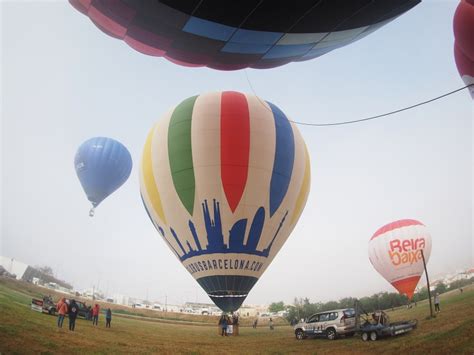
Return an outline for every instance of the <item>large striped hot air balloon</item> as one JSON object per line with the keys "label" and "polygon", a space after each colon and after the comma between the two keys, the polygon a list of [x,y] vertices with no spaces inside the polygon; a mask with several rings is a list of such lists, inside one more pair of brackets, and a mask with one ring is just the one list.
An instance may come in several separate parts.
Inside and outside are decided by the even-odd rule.
{"label": "large striped hot air balloon", "polygon": [[[453,26],[455,39],[454,50],[454,56],[458,71],[466,85],[473,85],[474,83],[474,0],[461,0],[456,10],[453,21]],[[474,86],[469,87],[472,99],[474,99]]]}
{"label": "large striped hot air balloon", "polygon": [[180,65],[194,67],[207,67],[223,70],[235,70],[248,67],[257,68],[272,68],[296,61],[304,61],[312,59],[365,37],[418,4],[422,0],[304,0],[293,1],[257,0],[236,1],[184,0],[150,0],[142,1],[120,0],[69,0],[74,7],[88,17],[101,30],[111,36],[122,40],[137,51],[148,55],[162,57]]}
{"label": "large striped hot air balloon", "polygon": [[150,131],[144,148],[140,171],[140,188],[144,205],[152,222],[170,248],[183,265],[194,277],[218,307],[225,311],[233,311],[238,309],[254,285],[283,245],[295,226],[305,205],[310,186],[310,162],[304,141],[298,130],[278,107],[255,96],[236,92],[216,92],[188,98],[167,113]]}
{"label": "large striped hot air balloon", "polygon": [[413,297],[414,291],[424,271],[421,250],[422,250],[427,263],[431,252],[431,237],[425,225],[416,220],[409,219],[405,219],[390,223],[378,229],[369,242],[369,260],[377,271],[402,294],[406,294],[410,300]]}

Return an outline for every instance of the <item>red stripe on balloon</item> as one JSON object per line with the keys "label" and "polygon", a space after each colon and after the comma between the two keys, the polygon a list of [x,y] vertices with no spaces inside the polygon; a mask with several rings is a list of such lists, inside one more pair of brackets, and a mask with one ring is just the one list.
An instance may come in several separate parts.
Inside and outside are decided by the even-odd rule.
{"label": "red stripe on balloon", "polygon": [[221,99],[221,177],[224,191],[230,208],[234,212],[241,199],[247,181],[249,157],[250,145],[250,120],[248,104],[245,95],[237,92],[223,92]]}
{"label": "red stripe on balloon", "polygon": [[408,219],[403,219],[405,220],[401,220],[390,223],[384,226],[377,230],[370,240],[372,240],[377,237],[387,232],[400,228],[415,225],[422,225],[424,224],[416,220]]}

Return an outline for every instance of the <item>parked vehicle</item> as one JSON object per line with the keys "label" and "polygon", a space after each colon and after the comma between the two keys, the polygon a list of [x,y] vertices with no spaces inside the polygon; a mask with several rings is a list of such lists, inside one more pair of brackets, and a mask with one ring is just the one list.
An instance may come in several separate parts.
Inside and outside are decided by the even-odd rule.
{"label": "parked vehicle", "polygon": [[355,319],[355,310],[351,308],[346,309],[341,309],[322,312],[313,315],[308,318],[308,320],[299,323],[294,326],[295,334],[296,338],[299,340],[309,337],[321,336],[331,340],[333,340],[342,335],[349,336],[353,336],[356,330]]}
{"label": "parked vehicle", "polygon": [[370,340],[374,341],[382,337],[395,336],[403,334],[409,332],[413,330],[417,327],[417,319],[412,320],[390,323],[389,316],[385,312],[381,311],[375,311],[369,318],[368,314],[362,323],[359,328],[359,332],[361,333],[361,337],[364,342]]}
{"label": "parked vehicle", "polygon": [[32,298],[31,307],[31,309],[39,312],[46,313],[51,315],[55,315],[57,310],[56,311],[56,306],[51,297],[52,296],[43,296],[43,298],[41,299]]}
{"label": "parked vehicle", "polygon": [[86,318],[87,319],[88,317],[89,309],[84,302],[83,302],[76,300],[76,303],[78,307],[78,317]]}

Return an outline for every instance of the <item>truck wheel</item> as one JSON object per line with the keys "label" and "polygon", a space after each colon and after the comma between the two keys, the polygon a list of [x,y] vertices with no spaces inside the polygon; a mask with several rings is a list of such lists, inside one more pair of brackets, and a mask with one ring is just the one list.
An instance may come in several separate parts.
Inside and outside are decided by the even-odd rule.
{"label": "truck wheel", "polygon": [[335,340],[337,335],[335,330],[332,328],[330,328],[326,330],[326,333],[327,339],[331,340]]}
{"label": "truck wheel", "polygon": [[367,332],[363,332],[361,337],[363,341],[368,341],[369,339],[369,334]]}
{"label": "truck wheel", "polygon": [[374,331],[373,330],[370,334],[370,338],[372,341],[376,341],[378,337],[377,333]]}
{"label": "truck wheel", "polygon": [[51,308],[48,313],[49,313],[49,314],[54,316],[55,314],[55,309],[53,308]]}
{"label": "truck wheel", "polygon": [[299,330],[296,330],[295,335],[297,340],[301,340],[305,338],[304,333],[301,329],[297,329]]}

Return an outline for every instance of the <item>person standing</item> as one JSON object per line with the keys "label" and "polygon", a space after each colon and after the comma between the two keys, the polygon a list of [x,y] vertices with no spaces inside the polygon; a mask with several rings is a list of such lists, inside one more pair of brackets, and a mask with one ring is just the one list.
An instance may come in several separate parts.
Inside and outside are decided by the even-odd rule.
{"label": "person standing", "polygon": [[66,313],[68,313],[68,307],[66,303],[64,298],[61,298],[56,307],[57,307],[58,313],[58,319],[57,324],[58,328],[62,328],[63,323]]}
{"label": "person standing", "polygon": [[111,326],[112,313],[110,308],[109,307],[106,311],[106,328],[110,328]]}
{"label": "person standing", "polygon": [[440,312],[440,306],[439,293],[436,293],[434,299],[435,308],[435,312]]}
{"label": "person standing", "polygon": [[224,314],[223,313],[220,319],[219,318],[219,323],[218,323],[221,329],[221,336],[227,336],[227,316]]}
{"label": "person standing", "polygon": [[74,299],[70,302],[68,315],[69,317],[69,329],[70,331],[74,331],[75,329],[75,324],[78,312],[78,306],[75,301]]}
{"label": "person standing", "polygon": [[273,321],[271,317],[269,320],[269,324],[270,330],[274,330]]}
{"label": "person standing", "polygon": [[92,311],[93,319],[93,325],[98,325],[98,320],[100,308],[98,304],[95,304],[95,305]]}

